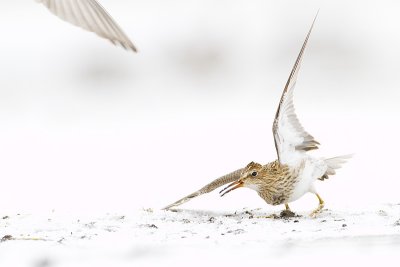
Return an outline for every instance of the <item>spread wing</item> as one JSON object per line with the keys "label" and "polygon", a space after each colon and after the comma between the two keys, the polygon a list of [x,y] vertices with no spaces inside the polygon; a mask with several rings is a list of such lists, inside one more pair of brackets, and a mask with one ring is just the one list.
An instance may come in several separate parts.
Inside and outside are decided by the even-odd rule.
{"label": "spread wing", "polygon": [[243,170],[244,169],[239,169],[237,170],[232,172],[221,177],[216,179],[210,183],[206,185],[197,191],[163,208],[163,209],[167,210],[180,205],[187,202],[193,198],[194,198],[203,194],[208,193],[225,184],[230,183],[239,179]]}
{"label": "spread wing", "polygon": [[110,41],[114,44],[118,44],[128,50],[137,51],[134,45],[120,27],[100,4],[95,0],[35,0],[44,5],[54,14],[64,20],[84,29],[94,33]]}
{"label": "spread wing", "polygon": [[312,135],[305,131],[297,117],[293,102],[293,93],[298,73],[304,52],[318,13],[317,13],[312,24],[301,49],[282,94],[273,125],[273,133],[278,157],[280,164],[289,164],[299,153],[303,153],[309,150],[317,149],[319,144]]}

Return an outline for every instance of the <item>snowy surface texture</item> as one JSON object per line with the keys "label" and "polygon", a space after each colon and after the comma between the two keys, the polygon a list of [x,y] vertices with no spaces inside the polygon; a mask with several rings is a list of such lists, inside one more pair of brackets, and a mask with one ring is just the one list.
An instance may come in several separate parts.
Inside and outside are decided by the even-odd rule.
{"label": "snowy surface texture", "polygon": [[306,265],[319,266],[335,266],[340,263],[374,266],[384,263],[390,266],[398,266],[400,246],[400,204],[385,204],[355,211],[324,210],[316,219],[309,218],[305,213],[292,218],[261,218],[268,215],[268,211],[245,209],[234,211],[219,212],[200,210],[187,210],[165,211],[145,209],[128,214],[109,214],[102,216],[66,216],[52,212],[46,216],[17,214],[3,217],[0,222],[0,232],[3,237],[0,247],[1,251],[0,266],[30,266],[34,267],[59,266],[170,266],[210,266],[230,264],[228,266],[267,266],[272,263],[280,265],[289,265],[295,262]]}

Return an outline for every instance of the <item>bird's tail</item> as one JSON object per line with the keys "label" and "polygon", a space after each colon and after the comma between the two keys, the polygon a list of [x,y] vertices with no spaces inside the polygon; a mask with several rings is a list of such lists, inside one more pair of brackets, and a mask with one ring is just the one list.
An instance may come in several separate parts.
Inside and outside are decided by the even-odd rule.
{"label": "bird's tail", "polygon": [[336,174],[336,171],[334,170],[341,168],[343,164],[347,162],[347,160],[351,158],[353,155],[354,154],[350,154],[348,155],[344,155],[327,159],[324,159],[325,163],[326,163],[328,168],[324,175],[320,178],[319,179],[321,180],[328,179],[330,175],[332,175]]}

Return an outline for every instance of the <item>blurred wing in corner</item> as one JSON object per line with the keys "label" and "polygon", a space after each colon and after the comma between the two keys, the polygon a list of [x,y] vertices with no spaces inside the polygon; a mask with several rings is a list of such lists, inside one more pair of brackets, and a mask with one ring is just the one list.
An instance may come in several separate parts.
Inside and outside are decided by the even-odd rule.
{"label": "blurred wing in corner", "polygon": [[221,177],[213,181],[205,186],[199,190],[175,202],[163,208],[165,210],[172,209],[170,208],[175,207],[183,204],[194,198],[203,194],[208,193],[225,184],[230,183],[239,179],[243,169],[240,169],[235,171]]}
{"label": "blurred wing in corner", "polygon": [[318,149],[319,144],[309,133],[304,130],[297,117],[293,103],[293,92],[295,87],[297,76],[305,49],[317,16],[316,15],[304,42],[290,75],[283,92],[273,125],[273,133],[278,157],[280,164],[290,164],[291,160],[296,157],[297,152],[303,153],[309,150]]}
{"label": "blurred wing in corner", "polygon": [[35,0],[44,5],[54,14],[62,19],[86,30],[93,32],[102,37],[111,41],[114,45],[118,44],[128,50],[137,51],[133,44],[127,36],[113,19],[101,5],[95,0]]}

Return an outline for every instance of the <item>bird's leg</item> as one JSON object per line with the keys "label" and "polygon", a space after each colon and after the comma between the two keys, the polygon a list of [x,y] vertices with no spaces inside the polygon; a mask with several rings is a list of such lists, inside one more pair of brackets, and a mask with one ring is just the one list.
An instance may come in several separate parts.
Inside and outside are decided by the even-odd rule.
{"label": "bird's leg", "polygon": [[319,214],[324,207],[324,202],[320,196],[316,193],[315,194],[317,197],[319,201],[319,205],[318,208],[313,211],[310,215],[312,218],[315,218],[317,214]]}
{"label": "bird's leg", "polygon": [[291,210],[288,204],[286,203],[285,202],[285,207],[286,211],[291,211]]}

